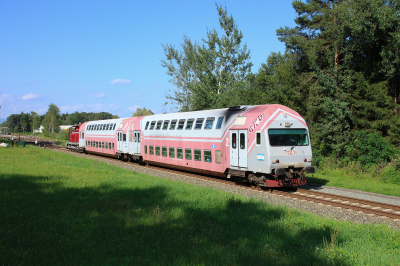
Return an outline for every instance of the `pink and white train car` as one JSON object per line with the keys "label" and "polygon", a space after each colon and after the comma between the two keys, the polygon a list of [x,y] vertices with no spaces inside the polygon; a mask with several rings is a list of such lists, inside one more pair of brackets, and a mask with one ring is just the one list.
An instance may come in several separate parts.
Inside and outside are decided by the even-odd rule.
{"label": "pink and white train car", "polygon": [[[259,186],[274,187],[304,185],[306,181],[304,174],[316,172],[312,162],[312,154],[308,128],[303,118],[296,112],[284,106],[272,104],[273,105],[242,106],[213,110],[167,114],[88,122],[81,127],[82,144],[87,152],[105,154],[128,160],[138,160],[151,164],[164,166],[229,178],[233,178],[238,182],[249,182]],[[87,135],[82,134],[84,129]]]}

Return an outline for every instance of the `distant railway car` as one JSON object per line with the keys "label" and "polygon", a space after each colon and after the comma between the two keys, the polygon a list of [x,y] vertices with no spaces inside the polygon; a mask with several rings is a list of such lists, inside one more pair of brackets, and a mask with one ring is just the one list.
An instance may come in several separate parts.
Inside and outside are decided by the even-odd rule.
{"label": "distant railway car", "polygon": [[261,105],[257,106],[238,106],[222,109],[157,115],[86,122],[79,129],[79,147],[87,152],[101,154],[120,158],[124,160],[138,160],[146,163],[213,175],[222,177],[233,178],[238,182],[248,182],[258,186],[271,187],[294,186],[306,184],[305,173],[314,173],[315,169],[312,165],[312,152],[307,124],[298,113],[282,105]]}

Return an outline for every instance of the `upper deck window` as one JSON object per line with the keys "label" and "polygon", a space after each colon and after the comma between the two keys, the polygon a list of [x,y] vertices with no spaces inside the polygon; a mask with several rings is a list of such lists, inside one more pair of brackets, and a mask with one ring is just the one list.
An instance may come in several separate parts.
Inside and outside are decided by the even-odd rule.
{"label": "upper deck window", "polygon": [[308,146],[309,144],[308,138],[307,129],[270,129],[268,130],[270,142],[271,147],[272,146]]}
{"label": "upper deck window", "polygon": [[110,130],[109,129],[110,124],[107,124],[106,126],[106,130]]}
{"label": "upper deck window", "polygon": [[194,121],[194,119],[188,119],[187,124],[185,129],[188,129],[186,130],[191,129],[192,129]]}
{"label": "upper deck window", "polygon": [[212,118],[207,118],[206,123],[204,128],[207,129],[212,129],[213,125],[213,123],[215,119],[214,117],[210,117]]}
{"label": "upper deck window", "polygon": [[169,121],[170,120],[165,120],[162,128],[163,130],[167,130],[168,129]]}
{"label": "upper deck window", "polygon": [[217,122],[216,129],[220,129],[222,126],[222,124],[224,117],[219,117]]}
{"label": "upper deck window", "polygon": [[156,128],[156,130],[159,130],[161,127],[163,121],[161,120],[160,119],[157,123]]}
{"label": "upper deck window", "polygon": [[204,118],[198,118],[196,121],[195,129],[201,129],[203,124]]}
{"label": "upper deck window", "polygon": [[145,130],[147,130],[150,122],[148,120],[146,123]]}
{"label": "upper deck window", "polygon": [[114,130],[116,126],[116,123],[114,123],[112,130]]}
{"label": "upper deck window", "polygon": [[155,126],[156,121],[152,121],[150,126],[149,130],[153,130]]}
{"label": "upper deck window", "polygon": [[170,126],[169,130],[170,128],[170,130],[174,130],[176,126],[177,120],[172,120]]}
{"label": "upper deck window", "polygon": [[185,120],[186,119],[183,119],[179,120],[179,123],[177,129],[179,130],[184,128]]}

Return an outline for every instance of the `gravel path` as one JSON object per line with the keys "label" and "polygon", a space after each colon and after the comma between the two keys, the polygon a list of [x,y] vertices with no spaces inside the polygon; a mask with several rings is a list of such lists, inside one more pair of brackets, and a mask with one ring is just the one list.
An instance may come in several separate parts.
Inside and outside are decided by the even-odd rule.
{"label": "gravel path", "polygon": [[[111,160],[108,158],[88,156],[84,154],[74,153],[68,151],[56,150],[81,157],[104,162],[108,164],[146,174],[170,180],[174,180],[199,186],[203,186],[212,187],[216,189],[244,196],[248,198],[256,198],[268,203],[282,206],[286,206],[306,211],[319,216],[333,218],[339,220],[365,224],[365,223],[384,224],[391,228],[400,229],[400,220],[396,220],[389,218],[355,211],[312,202],[303,200],[294,199],[289,197],[277,195],[238,186],[231,186],[216,182],[199,179],[178,174],[170,173],[159,170],[150,169],[133,163],[128,164],[115,160]],[[330,194],[334,189],[324,187],[323,191],[329,191]],[[350,194],[346,192],[348,196],[355,197],[354,193]]]}
{"label": "gravel path", "polygon": [[301,186],[301,188],[309,190],[332,194],[337,195],[350,197],[377,202],[396,205],[400,206],[400,197],[384,195],[368,192],[357,190],[348,189],[342,188],[338,188],[329,186],[313,185],[309,184],[311,185]]}

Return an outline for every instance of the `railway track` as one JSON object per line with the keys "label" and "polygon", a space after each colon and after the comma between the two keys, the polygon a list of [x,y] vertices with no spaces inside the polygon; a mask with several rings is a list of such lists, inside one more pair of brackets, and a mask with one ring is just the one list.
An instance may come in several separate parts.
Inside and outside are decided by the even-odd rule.
{"label": "railway track", "polygon": [[[193,173],[157,166],[136,164],[136,167],[150,169],[167,172],[169,173],[183,175],[194,178],[197,178],[209,181],[222,183],[233,186],[240,186],[248,188],[246,189],[256,190],[260,192],[268,192],[277,195],[300,200],[304,200],[335,207],[366,213],[370,215],[375,215],[395,219],[395,221],[400,221],[400,206],[382,203],[337,195],[313,191],[297,188],[287,190],[262,188],[244,184],[238,184],[230,179],[218,178],[195,173]],[[101,157],[103,160],[115,163],[116,160],[123,164],[131,164],[130,162],[120,161],[120,160],[102,156],[90,154],[86,154],[86,156],[95,158]],[[47,144],[46,148],[67,151],[73,153],[64,147],[57,145],[47,141],[42,141]],[[35,139],[24,138],[27,143],[34,143]]]}

